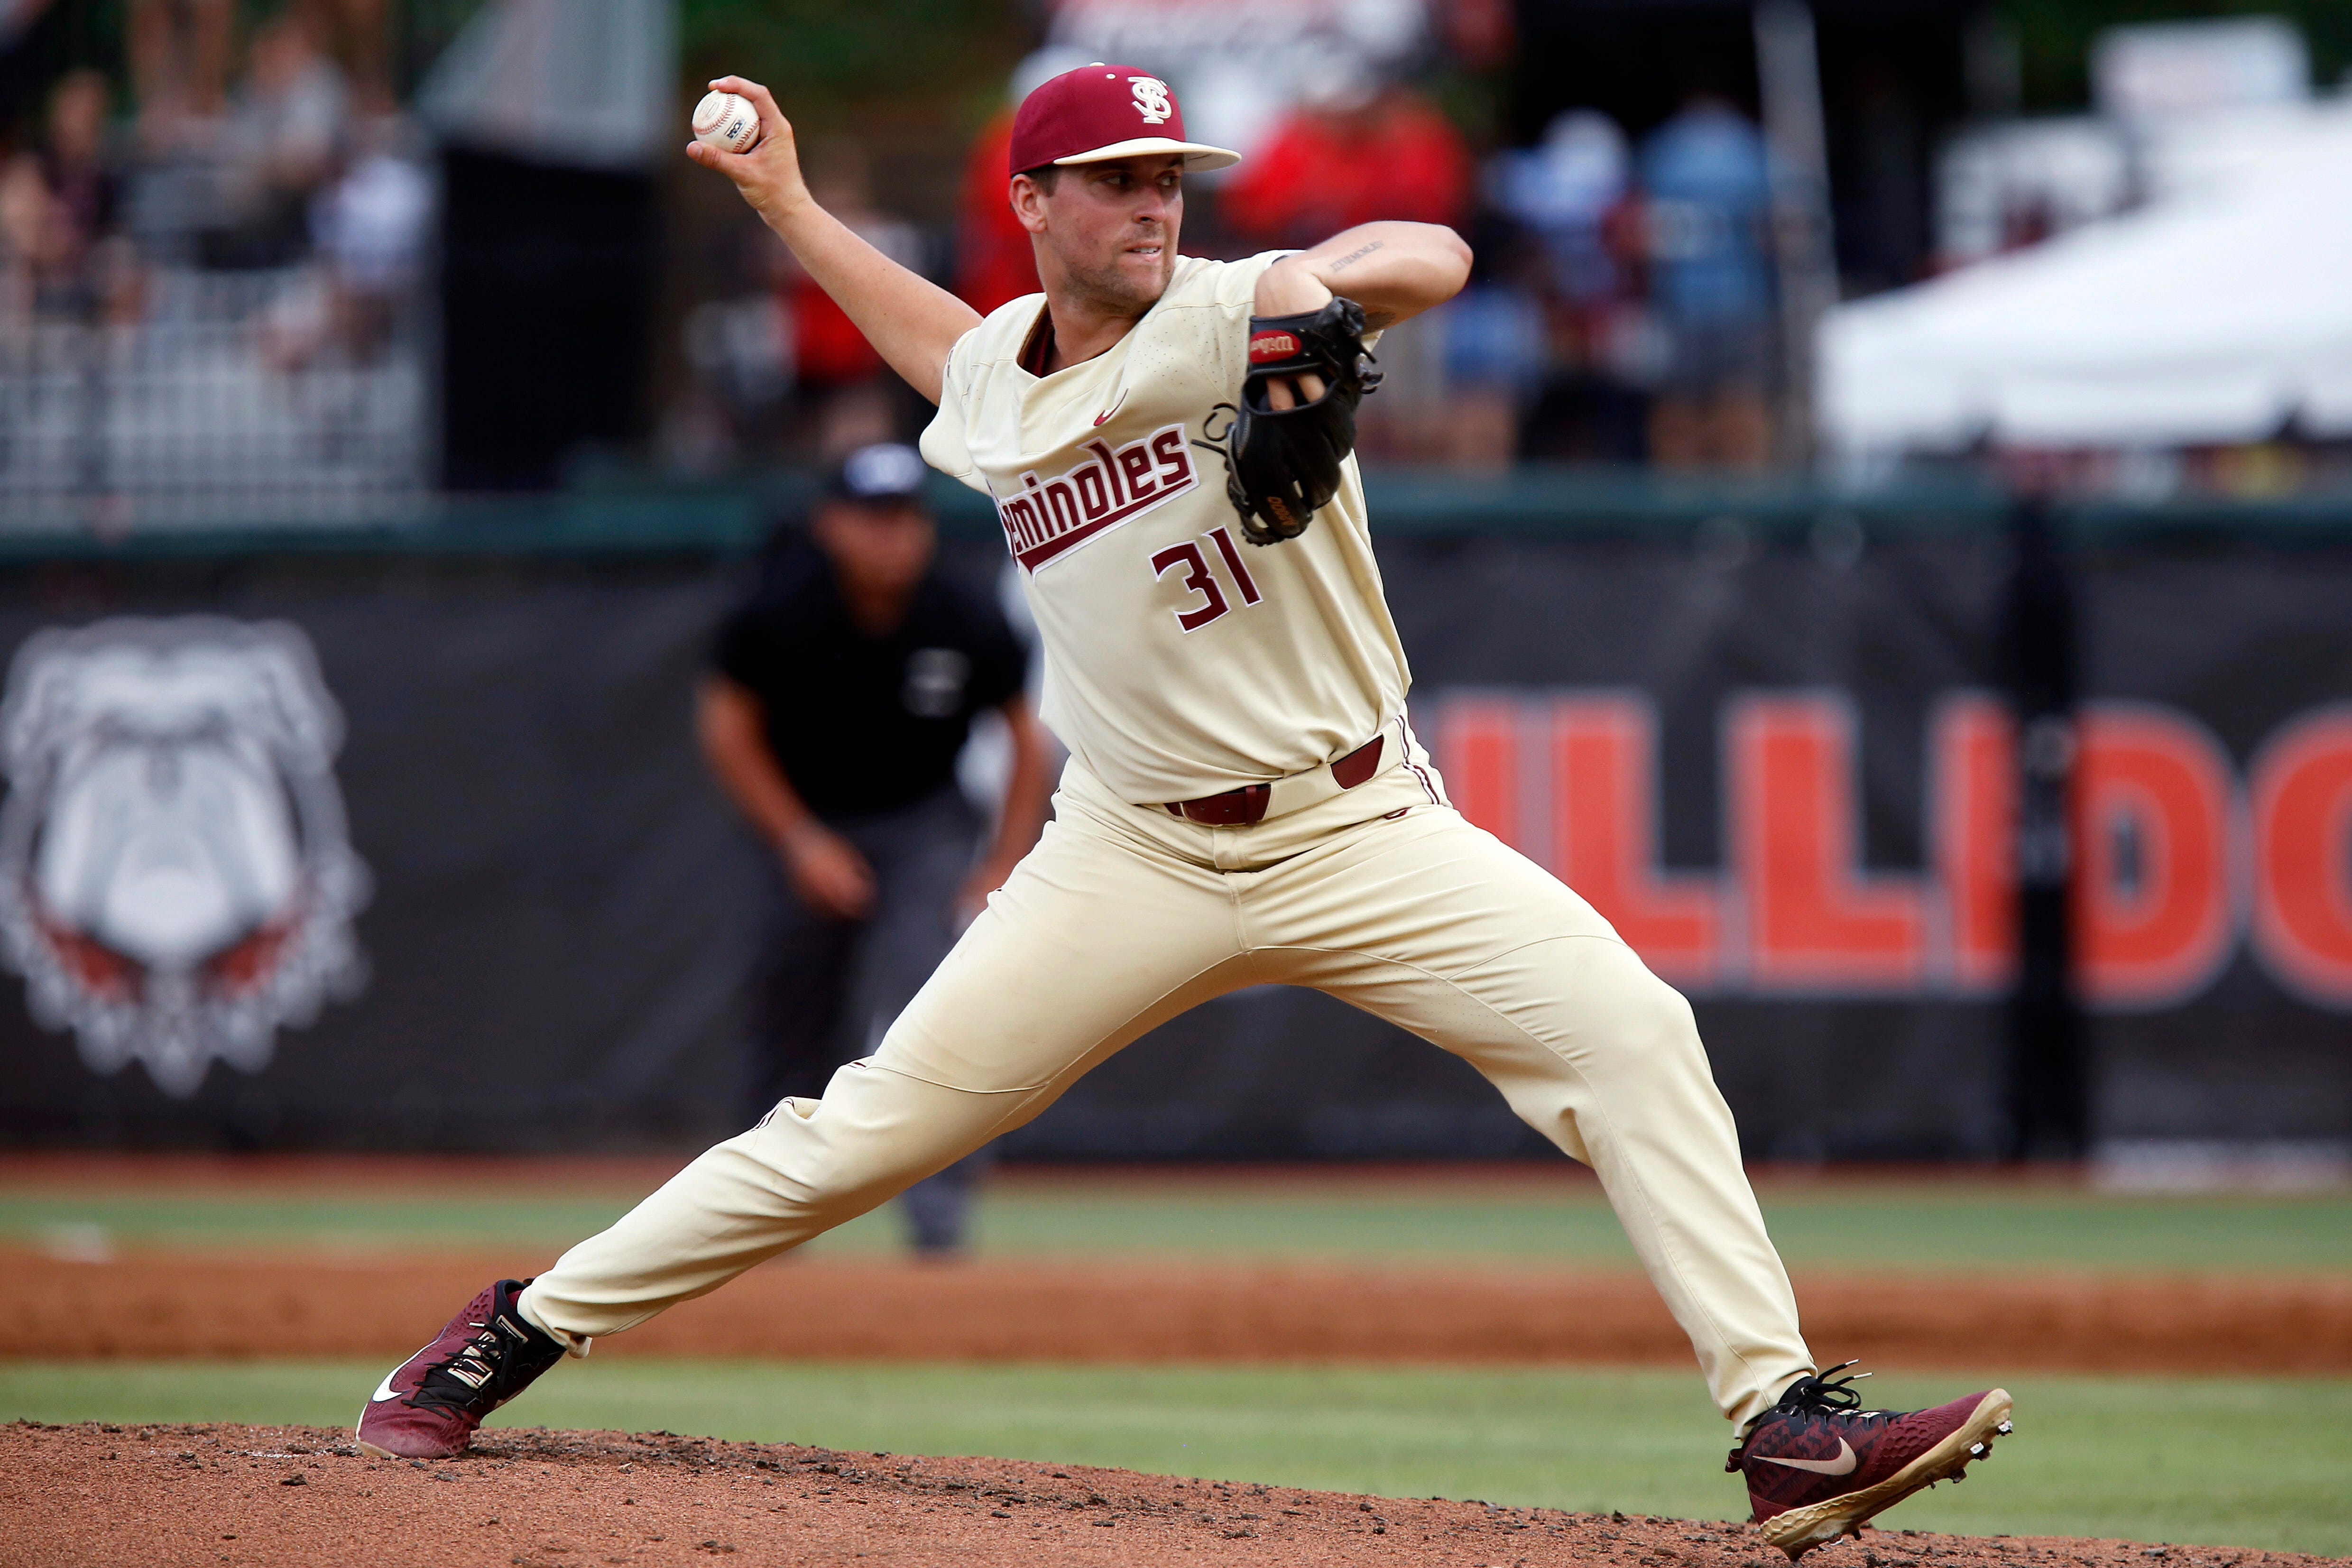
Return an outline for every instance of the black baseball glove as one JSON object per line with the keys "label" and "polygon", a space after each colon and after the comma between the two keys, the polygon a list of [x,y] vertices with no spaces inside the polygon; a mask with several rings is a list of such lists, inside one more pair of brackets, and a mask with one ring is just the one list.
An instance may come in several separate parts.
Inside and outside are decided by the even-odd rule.
{"label": "black baseball glove", "polygon": [[[1228,466],[1228,494],[1250,542],[1265,546],[1303,533],[1315,511],[1328,503],[1339,486],[1342,462],[1354,448],[1357,405],[1382,376],[1361,342],[1367,322],[1360,304],[1339,296],[1314,313],[1251,318],[1248,362],[1237,410],[1215,448]],[[1277,412],[1266,393],[1271,381],[1319,375],[1326,390],[1317,400]]]}

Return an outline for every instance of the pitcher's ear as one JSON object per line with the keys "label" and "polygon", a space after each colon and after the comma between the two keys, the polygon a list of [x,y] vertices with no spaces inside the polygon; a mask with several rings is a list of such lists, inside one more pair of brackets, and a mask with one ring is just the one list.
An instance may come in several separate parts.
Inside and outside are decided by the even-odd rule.
{"label": "pitcher's ear", "polygon": [[1016,218],[1025,229],[1033,234],[1042,233],[1045,227],[1045,206],[1048,193],[1045,185],[1025,172],[1013,175],[1007,194],[1009,203]]}

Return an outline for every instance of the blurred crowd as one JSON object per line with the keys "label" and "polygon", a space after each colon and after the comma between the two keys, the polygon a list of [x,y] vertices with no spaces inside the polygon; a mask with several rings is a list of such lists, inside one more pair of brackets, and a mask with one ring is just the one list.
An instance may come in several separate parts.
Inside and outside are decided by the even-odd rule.
{"label": "blurred crowd", "polygon": [[[927,412],[733,195],[677,158],[676,7],[656,0],[449,0],[428,26],[415,0],[0,0],[0,512],[14,522],[362,521],[415,510],[436,486],[539,485],[646,461],[689,476],[814,462],[917,432]],[[1097,58],[1152,61],[1181,91],[1192,133],[1245,153],[1240,167],[1191,181],[1183,248],[1218,258],[1312,244],[1374,217],[1444,222],[1470,238],[1477,266],[1459,298],[1380,341],[1385,384],[1361,416],[1367,461],[1479,469],[1538,461],[1738,471],[1821,458],[1825,441],[1791,410],[1827,383],[1783,328],[1823,301],[1820,277],[1780,300],[1779,241],[1802,251],[1801,174],[1777,167],[1744,100],[1675,84],[1752,79],[1679,35],[1638,93],[1596,79],[1532,101],[1507,68],[1515,11],[1486,0],[1292,0],[1236,7],[1055,0],[1037,8],[1045,43],[1005,77],[992,64],[947,97],[861,111],[862,137],[803,128],[803,158],[818,197],[878,248],[989,310],[1036,288],[1029,242],[1005,204],[1012,106],[1039,80]],[[2091,114],[2019,120],[2014,106],[1908,104],[1929,78],[1884,64],[1829,81],[1838,287],[1856,297],[2317,158],[2340,159],[2352,109],[2309,101],[2298,41],[2272,100],[2161,116],[2119,98]],[[2251,447],[2084,449],[2073,460],[2116,493],[2286,492],[2352,462],[2292,423]],[[459,394],[496,383],[457,350],[540,363],[591,316],[626,340],[562,406],[465,411]],[[2176,97],[2191,76],[2229,104],[2243,70],[2140,71]],[[576,259],[558,287],[502,258],[564,248]],[[461,465],[459,431],[483,448],[546,447],[527,462]],[[994,104],[967,141],[940,132],[969,90]],[[1967,465],[1983,458],[1972,435],[1901,459]],[[2160,27],[2143,42],[2179,66],[2186,45]],[[2284,47],[2280,23],[2239,38]],[[32,48],[40,28],[71,47]]]}
{"label": "blurred crowd", "polygon": [[57,318],[131,323],[148,308],[142,280],[152,267],[247,273],[317,264],[304,300],[282,301],[267,325],[267,354],[288,365],[331,350],[363,358],[382,349],[394,300],[415,285],[431,216],[431,185],[384,83],[383,0],[312,0],[290,6],[236,41],[228,0],[137,0],[128,8],[129,101],[95,69],[70,70],[52,89],[37,135],[10,151],[0,174],[0,319]]}
{"label": "blurred crowd", "polygon": [[[1362,451],[1369,461],[1491,468],[1532,458],[1752,468],[1772,461],[1782,362],[1771,254],[1768,159],[1760,129],[1728,100],[1700,92],[1638,139],[1597,109],[1559,113],[1535,145],[1482,153],[1407,76],[1343,58],[1307,78],[1230,175],[1194,176],[1187,191],[1185,252],[1226,257],[1313,244],[1349,226],[1381,217],[1450,224],[1471,239],[1478,260],[1469,287],[1445,309],[1388,332],[1377,349],[1388,378],[1363,412]],[[847,321],[780,248],[747,226],[730,267],[736,286],[688,318],[684,346],[696,380],[664,434],[673,461],[713,465],[781,441],[833,455],[866,441],[907,437],[919,417]],[[983,312],[1038,288],[1028,240],[1005,203],[1011,103],[1065,63],[1049,49],[1015,73],[1004,109],[970,145],[953,232],[931,232],[878,200],[866,160],[855,145],[810,148],[812,188],[882,251],[931,273]]]}
{"label": "blurred crowd", "polygon": [[[260,469],[329,477],[333,454],[296,449],[333,425],[381,423],[387,410],[374,405],[320,411],[302,372],[365,372],[417,347],[413,318],[433,222],[433,179],[388,86],[384,0],[299,0],[248,26],[231,0],[131,0],[125,9],[121,79],[83,68],[58,77],[37,111],[15,117],[0,147],[0,495],[19,499],[205,480],[196,453]],[[170,475],[146,473],[138,452],[162,447]],[[424,426],[405,404],[394,416],[404,426]]]}

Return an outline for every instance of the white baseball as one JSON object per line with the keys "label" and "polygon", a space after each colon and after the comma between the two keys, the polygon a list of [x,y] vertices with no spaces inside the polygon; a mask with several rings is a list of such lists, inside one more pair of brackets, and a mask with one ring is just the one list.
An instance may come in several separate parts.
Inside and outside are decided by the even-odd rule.
{"label": "white baseball", "polygon": [[744,96],[716,89],[706,94],[698,104],[692,117],[692,130],[698,141],[720,152],[739,153],[748,151],[761,136],[757,110]]}

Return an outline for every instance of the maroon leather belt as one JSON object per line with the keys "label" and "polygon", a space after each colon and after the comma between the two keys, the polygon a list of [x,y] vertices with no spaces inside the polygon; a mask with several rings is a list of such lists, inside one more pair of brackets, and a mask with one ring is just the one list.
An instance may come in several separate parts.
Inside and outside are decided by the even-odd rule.
{"label": "maroon leather belt", "polygon": [[[1273,784],[1256,784],[1192,800],[1165,804],[1171,814],[1202,825],[1223,826],[1253,825],[1264,819],[1270,804]],[[1328,764],[1334,779],[1343,791],[1356,788],[1379,772],[1385,736],[1376,736],[1362,746]]]}

